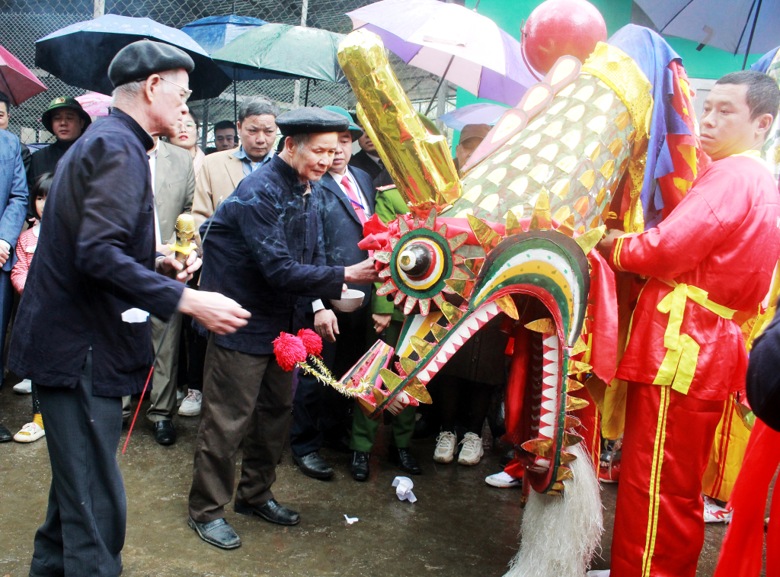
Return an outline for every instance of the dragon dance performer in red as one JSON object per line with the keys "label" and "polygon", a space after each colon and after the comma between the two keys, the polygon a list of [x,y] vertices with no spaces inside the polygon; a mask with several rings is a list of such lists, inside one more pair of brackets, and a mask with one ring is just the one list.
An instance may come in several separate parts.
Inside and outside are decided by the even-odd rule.
{"label": "dragon dance performer in red", "polygon": [[634,312],[628,345],[616,376],[629,382],[622,465],[611,553],[611,572],[590,573],[615,577],[694,577],[704,537],[702,479],[717,426],[729,393],[744,387],[747,358],[742,334],[735,318],[743,311],[754,311],[767,292],[780,249],[780,196],[773,176],[756,154],[769,132],[780,98],[776,82],[762,73],[749,71],[729,74],[718,81],[706,99],[701,126],[701,146],[713,161],[700,175],[691,190],[658,226],[636,235],[612,231],[598,245],[615,269],[648,277]]}

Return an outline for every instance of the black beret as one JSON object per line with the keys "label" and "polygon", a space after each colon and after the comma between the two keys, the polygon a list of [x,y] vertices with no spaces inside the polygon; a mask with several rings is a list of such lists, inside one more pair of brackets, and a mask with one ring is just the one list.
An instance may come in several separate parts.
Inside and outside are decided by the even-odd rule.
{"label": "black beret", "polygon": [[291,136],[299,134],[331,132],[342,132],[348,130],[350,126],[350,121],[338,113],[315,107],[305,107],[283,113],[276,118],[277,125],[284,136]]}
{"label": "black beret", "polygon": [[113,58],[108,69],[108,75],[111,82],[114,87],[136,81],[143,80],[153,74],[167,70],[184,69],[189,73],[196,67],[191,57],[182,50],[171,45],[144,39],[130,44],[121,49]]}

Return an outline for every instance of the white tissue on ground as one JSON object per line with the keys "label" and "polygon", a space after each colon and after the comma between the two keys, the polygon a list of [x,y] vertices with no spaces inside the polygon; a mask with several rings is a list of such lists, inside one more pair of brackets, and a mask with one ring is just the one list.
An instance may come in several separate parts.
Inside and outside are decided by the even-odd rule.
{"label": "white tissue on ground", "polygon": [[414,484],[410,478],[403,476],[396,476],[392,482],[392,486],[396,488],[396,494],[400,501],[406,500],[413,504],[417,499],[412,491]]}

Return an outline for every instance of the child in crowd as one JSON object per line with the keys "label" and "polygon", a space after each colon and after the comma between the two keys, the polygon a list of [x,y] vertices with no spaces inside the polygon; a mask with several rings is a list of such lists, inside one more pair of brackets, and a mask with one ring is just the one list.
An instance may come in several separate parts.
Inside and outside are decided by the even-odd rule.
{"label": "child in crowd", "polygon": [[[20,235],[16,246],[17,261],[13,267],[11,273],[11,280],[14,288],[21,295],[24,289],[32,259],[37,245],[45,201],[53,180],[53,174],[48,172],[41,175],[35,183],[30,196],[31,201],[34,205],[34,213],[38,216],[35,224]],[[36,386],[32,384],[32,395],[33,420],[25,424],[14,436],[15,441],[23,443],[31,443],[43,437],[45,433]]]}

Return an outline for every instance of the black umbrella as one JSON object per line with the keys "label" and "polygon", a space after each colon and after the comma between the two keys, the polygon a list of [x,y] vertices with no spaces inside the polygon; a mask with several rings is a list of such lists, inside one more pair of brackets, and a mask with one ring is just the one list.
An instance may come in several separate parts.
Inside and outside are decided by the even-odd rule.
{"label": "black umbrella", "polygon": [[95,19],[77,23],[58,30],[36,41],[35,64],[69,84],[109,95],[113,88],[107,74],[109,64],[119,50],[131,43],[145,38],[174,45],[188,53],[195,63],[195,69],[190,76],[190,87],[193,91],[192,100],[216,97],[230,84],[230,80],[199,44],[182,31],[160,24],[148,18],[137,18],[114,15],[106,15]]}

